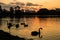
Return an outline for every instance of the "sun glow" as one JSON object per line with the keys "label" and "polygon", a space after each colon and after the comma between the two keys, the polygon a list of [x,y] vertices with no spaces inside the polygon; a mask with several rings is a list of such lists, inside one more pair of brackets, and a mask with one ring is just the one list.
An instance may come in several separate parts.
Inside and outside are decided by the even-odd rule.
{"label": "sun glow", "polygon": [[[8,4],[12,2],[20,2],[25,3],[25,4],[29,2],[30,3],[42,5],[44,6],[39,6],[41,9],[41,7],[44,8],[49,8],[47,9],[56,8],[60,8],[60,0],[56,1],[58,0],[0,0],[0,2],[2,2],[6,4]],[[36,9],[38,7],[37,5]]]}

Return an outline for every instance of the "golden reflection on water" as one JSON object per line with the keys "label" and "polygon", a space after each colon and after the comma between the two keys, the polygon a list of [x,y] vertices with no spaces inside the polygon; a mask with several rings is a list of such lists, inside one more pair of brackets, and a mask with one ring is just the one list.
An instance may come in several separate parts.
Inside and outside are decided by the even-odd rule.
{"label": "golden reflection on water", "polygon": [[[32,31],[37,31],[37,33],[39,28],[42,27],[43,28],[43,30],[41,30],[42,36],[44,37],[41,40],[59,40],[60,39],[60,31],[59,31],[60,30],[60,18],[38,18],[38,17],[35,17],[35,18],[25,18],[26,20],[23,20],[24,18],[22,18],[19,20],[19,22],[16,22],[17,20],[16,19],[13,19],[14,21],[12,22],[14,25],[15,23],[19,23],[20,27],[17,30],[16,28],[15,25],[13,27],[11,27],[10,32],[11,35],[17,36],[16,35],[20,37],[25,37],[25,38],[38,38],[34,40],[39,40],[38,34],[37,36],[33,36],[31,34]],[[7,23],[6,20],[8,21],[12,19],[9,19],[8,18],[6,20],[5,19],[1,19],[6,21],[2,21],[2,24],[0,30],[6,31],[5,32],[9,32],[9,29],[7,28]],[[28,24],[28,27],[25,28],[24,27],[23,25],[21,25],[22,22],[25,22],[26,24]]]}

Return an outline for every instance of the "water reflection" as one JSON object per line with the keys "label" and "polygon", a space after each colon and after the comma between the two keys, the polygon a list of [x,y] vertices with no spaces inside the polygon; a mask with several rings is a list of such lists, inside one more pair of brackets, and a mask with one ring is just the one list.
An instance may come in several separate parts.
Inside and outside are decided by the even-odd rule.
{"label": "water reflection", "polygon": [[[26,39],[33,38],[34,40],[59,40],[60,38],[60,30],[59,32],[60,28],[60,18],[43,18],[33,17],[29,18],[23,17],[24,18],[15,19],[17,18],[10,19],[12,18],[2,18],[2,20],[0,20],[0,21],[2,25],[1,24],[2,28],[1,26],[0,30],[4,30],[4,31],[9,33],[9,29],[7,27],[7,21],[13,23],[11,24],[15,24],[10,28],[10,32],[12,32],[9,34],[21,37],[23,37],[28,38]],[[33,35],[32,37],[31,32],[34,31],[40,32],[37,30],[41,27],[44,29],[42,30],[41,31],[41,35],[44,37],[41,39],[38,37],[40,35],[34,36]],[[23,23],[28,25],[28,27],[23,27],[25,26],[20,24]],[[19,28],[17,30],[16,28],[16,24],[19,24]]]}

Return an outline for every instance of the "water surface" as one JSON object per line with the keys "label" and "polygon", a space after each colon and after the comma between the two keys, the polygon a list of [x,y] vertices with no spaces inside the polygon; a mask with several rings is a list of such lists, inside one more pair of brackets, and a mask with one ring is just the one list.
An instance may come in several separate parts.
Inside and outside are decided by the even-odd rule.
{"label": "water surface", "polygon": [[[10,19],[12,18],[4,18],[0,19],[0,30],[2,30],[11,34],[11,35],[27,38],[25,39],[33,38],[35,40],[60,40],[60,18],[44,18],[32,17],[28,17],[30,18],[22,17],[24,18],[15,19],[17,18]],[[44,29],[39,31],[41,31],[42,38],[39,38],[39,35],[35,36],[32,36],[31,33],[33,31],[37,31],[37,33],[40,27],[42,27]],[[13,25],[10,29],[10,33],[9,30],[7,27],[7,22],[11,22]],[[24,23],[28,25],[28,27],[23,27],[25,26],[20,24],[23,23]],[[14,26],[17,24],[19,24],[19,28],[18,29]]]}

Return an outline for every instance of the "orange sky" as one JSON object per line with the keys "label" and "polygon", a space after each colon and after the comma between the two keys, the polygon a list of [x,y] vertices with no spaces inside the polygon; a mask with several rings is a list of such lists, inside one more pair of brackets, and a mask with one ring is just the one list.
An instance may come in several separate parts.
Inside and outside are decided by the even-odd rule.
{"label": "orange sky", "polygon": [[[37,4],[44,5],[41,7],[50,8],[60,8],[60,0],[15,0],[19,2],[24,2],[25,3],[29,2]],[[11,2],[13,2],[13,0],[0,0],[0,2],[3,2],[7,4]]]}

